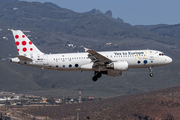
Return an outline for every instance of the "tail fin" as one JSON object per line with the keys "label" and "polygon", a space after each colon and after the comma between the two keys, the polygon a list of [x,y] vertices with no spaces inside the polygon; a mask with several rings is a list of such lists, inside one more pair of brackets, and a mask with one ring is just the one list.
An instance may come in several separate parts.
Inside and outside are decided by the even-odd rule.
{"label": "tail fin", "polygon": [[22,31],[18,30],[12,30],[12,31],[15,41],[19,54],[20,55],[28,56],[32,54],[43,54],[30,40],[26,37]]}

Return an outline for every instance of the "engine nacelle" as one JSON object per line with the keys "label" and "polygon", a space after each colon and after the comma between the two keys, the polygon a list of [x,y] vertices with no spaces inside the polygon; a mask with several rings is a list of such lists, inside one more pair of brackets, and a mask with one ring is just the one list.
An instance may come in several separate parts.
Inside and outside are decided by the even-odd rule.
{"label": "engine nacelle", "polygon": [[107,66],[108,69],[112,69],[118,71],[124,71],[128,70],[128,62],[126,61],[116,61],[118,62],[113,62],[108,65]]}

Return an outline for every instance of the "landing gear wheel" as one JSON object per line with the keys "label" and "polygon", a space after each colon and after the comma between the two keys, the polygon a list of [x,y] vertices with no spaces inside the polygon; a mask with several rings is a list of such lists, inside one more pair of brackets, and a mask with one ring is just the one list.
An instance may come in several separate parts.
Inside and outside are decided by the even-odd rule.
{"label": "landing gear wheel", "polygon": [[93,81],[97,81],[98,77],[96,76],[95,75],[92,79]]}
{"label": "landing gear wheel", "polygon": [[102,75],[99,71],[96,76],[97,76],[99,79]]}
{"label": "landing gear wheel", "polygon": [[95,71],[94,73],[94,77],[92,79],[93,81],[97,81],[99,77],[100,78],[102,75],[102,73],[100,72]]}
{"label": "landing gear wheel", "polygon": [[152,73],[150,73],[150,77],[153,77],[154,74]]}
{"label": "landing gear wheel", "polygon": [[150,77],[153,77],[154,74],[152,72],[152,67],[147,68],[149,69],[150,75],[149,73]]}

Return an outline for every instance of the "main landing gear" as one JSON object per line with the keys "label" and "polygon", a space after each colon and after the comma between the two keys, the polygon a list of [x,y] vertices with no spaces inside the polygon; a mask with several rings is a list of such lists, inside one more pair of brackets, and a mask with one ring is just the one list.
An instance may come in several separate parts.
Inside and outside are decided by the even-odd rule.
{"label": "main landing gear", "polygon": [[152,67],[149,67],[149,69],[150,75],[149,73],[150,77],[153,77],[154,74],[152,72]]}
{"label": "main landing gear", "polygon": [[102,75],[102,73],[100,72],[95,71],[94,73],[94,77],[92,79],[93,81],[97,81],[99,77],[100,78]]}

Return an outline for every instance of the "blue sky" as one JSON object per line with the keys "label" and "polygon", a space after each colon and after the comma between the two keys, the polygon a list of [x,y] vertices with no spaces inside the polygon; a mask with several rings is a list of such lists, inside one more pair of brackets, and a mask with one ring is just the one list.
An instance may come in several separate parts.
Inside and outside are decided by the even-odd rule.
{"label": "blue sky", "polygon": [[113,17],[116,18],[118,17],[124,20],[124,22],[129,23],[132,25],[145,25],[164,24],[176,24],[180,23],[180,0],[20,0],[22,1],[26,1],[33,2],[31,1],[48,2],[52,2],[60,6],[60,7],[70,9],[76,12],[80,13],[89,11],[93,9],[98,9],[104,13],[108,10],[111,10],[113,13]]}

